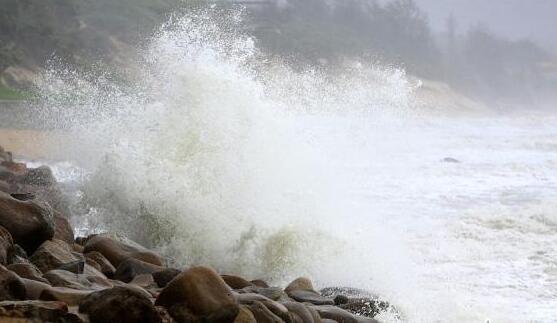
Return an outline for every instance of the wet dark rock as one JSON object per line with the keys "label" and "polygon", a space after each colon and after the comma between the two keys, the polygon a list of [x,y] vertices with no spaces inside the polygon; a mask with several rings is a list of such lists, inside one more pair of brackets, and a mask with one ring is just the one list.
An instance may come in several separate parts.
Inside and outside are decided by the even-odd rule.
{"label": "wet dark rock", "polygon": [[258,323],[282,323],[284,322],[280,317],[276,315],[260,302],[255,301],[253,304],[249,305],[249,308]]}
{"label": "wet dark rock", "polygon": [[33,280],[45,283],[49,281],[42,277],[42,273],[37,267],[32,264],[24,263],[14,263],[16,264],[11,264],[6,267],[9,270],[17,274],[19,277]]}
{"label": "wet dark rock", "polygon": [[257,323],[257,322],[253,314],[250,310],[248,306],[242,305],[239,308],[239,312],[237,316],[234,321],[234,323]]}
{"label": "wet dark rock", "polygon": [[20,181],[22,184],[42,186],[51,186],[57,183],[51,169],[47,166],[39,166],[41,167],[28,169]]}
{"label": "wet dark rock", "polygon": [[113,278],[116,271],[115,267],[100,253],[96,251],[92,251],[85,254],[86,258],[90,259],[96,262],[100,267],[100,271],[109,278]]}
{"label": "wet dark rock", "polygon": [[12,193],[9,195],[16,199],[22,201],[28,201],[32,200],[36,198],[35,194],[27,192],[28,193]]}
{"label": "wet dark rock", "polygon": [[231,291],[224,281],[212,268],[201,267],[193,267],[176,276],[162,291],[158,297],[155,304],[159,306],[164,306],[175,320],[180,323],[192,320],[199,320],[209,322],[233,322],[239,310],[238,304]]}
{"label": "wet dark rock", "polygon": [[35,280],[25,278],[21,278],[21,279],[25,286],[26,291],[26,295],[25,299],[30,300],[38,300],[40,296],[43,291],[52,288],[48,282],[43,282]]}
{"label": "wet dark rock", "polygon": [[398,312],[389,303],[379,298],[379,297],[361,289],[342,287],[329,287],[321,290],[321,294],[328,297],[334,297],[335,305],[354,314],[373,318],[381,312],[389,311],[394,313]]}
{"label": "wet dark rock", "polygon": [[63,287],[81,290],[100,289],[111,287],[114,286],[107,279],[100,277],[83,274],[75,274],[71,272],[64,270],[51,270],[42,276],[49,281],[52,286],[59,287]]}
{"label": "wet dark rock", "polygon": [[73,246],[74,240],[74,236],[73,229],[67,217],[63,215],[59,212],[55,210],[53,217],[55,227],[55,231],[53,239],[57,239],[63,241],[67,243],[71,246]]}
{"label": "wet dark rock", "polygon": [[115,287],[92,293],[84,299],[79,306],[79,311],[88,314],[91,323],[107,323],[111,322],[128,323],[135,323],[139,322],[146,323],[160,323],[161,319],[155,307],[150,300],[142,294],[132,289],[124,287]]}
{"label": "wet dark rock", "polygon": [[29,259],[28,258],[27,254],[23,248],[16,244],[10,246],[7,251],[7,262],[8,264],[21,263],[31,263]]}
{"label": "wet dark rock", "polygon": [[52,238],[54,234],[53,214],[51,209],[46,205],[38,203],[34,201],[21,201],[16,199],[5,193],[0,192],[0,225],[9,231],[15,243],[19,244],[25,250],[30,253],[36,250],[43,242]]}
{"label": "wet dark rock", "polygon": [[24,300],[26,296],[26,292],[25,285],[21,278],[16,274],[10,271],[4,266],[0,265],[0,301],[9,300]]}
{"label": "wet dark rock", "polygon": [[0,226],[0,264],[4,265],[8,264],[8,253],[10,249],[13,245],[13,240],[10,233],[4,228],[5,227]]}
{"label": "wet dark rock", "polygon": [[329,319],[337,322],[350,323],[380,323],[372,318],[358,316],[338,307],[330,305],[313,305],[309,307],[318,312],[321,318],[325,319]]}
{"label": "wet dark rock", "polygon": [[85,269],[85,261],[82,259],[71,262],[67,263],[66,263],[58,267],[57,269],[68,271],[75,274],[83,274]]}
{"label": "wet dark rock", "polygon": [[162,288],[166,287],[167,284],[178,275],[182,272],[181,271],[177,269],[173,268],[165,268],[165,269],[152,273],[152,275],[154,279],[158,286]]}
{"label": "wet dark rock", "polygon": [[72,243],[74,244],[71,244],[72,248],[75,252],[82,253],[84,252],[84,247],[81,245],[76,243]]}
{"label": "wet dark rock", "polygon": [[4,301],[0,302],[0,316],[23,319],[32,319],[32,321],[25,321],[21,320],[17,321],[7,321],[10,322],[45,322],[68,323],[82,323],[83,321],[76,315],[68,312],[68,306],[62,302],[29,300],[27,301],[20,301],[16,302],[12,301]]}
{"label": "wet dark rock", "polygon": [[6,193],[10,193],[11,189],[11,185],[7,182],[3,180],[0,180],[0,191]]}
{"label": "wet dark rock", "polygon": [[267,288],[271,286],[266,282],[262,280],[258,279],[255,280],[252,280],[251,283],[256,286],[259,287]]}
{"label": "wet dark rock", "polygon": [[69,288],[61,287],[50,287],[48,288],[44,288],[39,295],[37,299],[48,301],[60,301],[65,303],[69,306],[77,306],[89,295],[96,290],[78,290]]}
{"label": "wet dark rock", "polygon": [[313,286],[310,280],[302,277],[295,280],[286,287],[285,292],[293,299],[299,302],[306,302],[311,303],[315,305],[334,305],[333,299],[326,297],[322,296],[314,290]]}
{"label": "wet dark rock", "polygon": [[155,308],[160,319],[160,323],[176,323],[176,322],[164,307],[160,306],[155,306]]}
{"label": "wet dark rock", "polygon": [[446,157],[442,159],[442,162],[449,163],[459,163],[461,162],[457,159],[450,157]]}
{"label": "wet dark rock", "polygon": [[268,288],[253,286],[249,286],[237,291],[237,292],[242,293],[256,293],[264,296],[272,300],[277,301],[291,301],[290,297],[279,287],[266,287]]}
{"label": "wet dark rock", "polygon": [[141,274],[136,276],[135,276],[133,280],[128,284],[130,285],[134,285],[142,288],[149,292],[151,290],[157,289],[159,288],[155,281],[154,280],[152,275],[150,274]]}
{"label": "wet dark rock", "polygon": [[104,235],[96,235],[90,238],[86,241],[84,252],[88,253],[92,251],[96,251],[102,254],[113,266],[117,268],[121,262],[129,258],[137,259],[158,266],[163,266],[163,259],[155,253],[148,250],[140,246],[133,246]]}
{"label": "wet dark rock", "polygon": [[221,275],[221,276],[228,286],[229,286],[233,289],[241,289],[250,286],[254,286],[252,283],[241,277],[233,275]]}
{"label": "wet dark rock", "polygon": [[59,240],[50,240],[44,242],[33,254],[30,259],[32,263],[38,267],[43,272],[47,272],[54,269],[57,269],[66,264],[72,263],[83,260],[80,255],[74,253],[70,245],[63,241]]}
{"label": "wet dark rock", "polygon": [[162,271],[163,267],[155,265],[136,259],[132,258],[128,258],[120,263],[114,275],[114,279],[122,281],[127,283],[133,280],[137,275],[146,274],[151,274],[155,272]]}
{"label": "wet dark rock", "polygon": [[313,311],[305,305],[301,303],[295,302],[284,302],[283,304],[288,310],[288,311],[294,315],[294,321],[298,322],[311,323],[317,323],[322,321],[316,311]]}

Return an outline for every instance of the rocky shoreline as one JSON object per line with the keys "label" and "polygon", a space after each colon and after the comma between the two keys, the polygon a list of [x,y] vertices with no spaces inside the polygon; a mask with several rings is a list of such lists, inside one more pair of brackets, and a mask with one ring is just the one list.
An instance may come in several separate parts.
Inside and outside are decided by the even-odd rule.
{"label": "rocky shoreline", "polygon": [[186,268],[170,268],[162,256],[135,243],[109,234],[99,234],[76,238],[68,217],[69,212],[53,174],[48,167],[28,168],[26,164],[14,161],[11,154],[0,147],[0,322],[89,322],[96,323],[135,322],[156,323],[177,322],[264,322],[308,323],[329,322],[379,322],[372,318],[382,311],[392,310],[389,304],[359,289],[332,287],[316,291],[310,279],[300,277],[284,288],[271,286],[266,282],[258,279],[250,280],[237,276],[224,274],[206,266],[194,266]]}

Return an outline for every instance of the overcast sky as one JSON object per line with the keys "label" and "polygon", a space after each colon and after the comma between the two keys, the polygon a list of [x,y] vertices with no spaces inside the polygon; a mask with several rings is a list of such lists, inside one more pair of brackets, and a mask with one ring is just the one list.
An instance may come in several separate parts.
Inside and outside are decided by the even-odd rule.
{"label": "overcast sky", "polygon": [[470,27],[480,23],[487,25],[493,32],[511,39],[531,38],[544,46],[557,52],[557,0],[415,0],[428,15],[431,27],[437,31],[445,30],[447,16],[453,13],[458,23],[461,33],[467,31]]}

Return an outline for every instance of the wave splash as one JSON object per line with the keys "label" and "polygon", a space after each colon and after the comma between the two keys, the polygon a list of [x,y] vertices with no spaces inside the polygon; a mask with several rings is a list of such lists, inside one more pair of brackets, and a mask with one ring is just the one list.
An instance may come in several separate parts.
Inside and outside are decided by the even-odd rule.
{"label": "wave splash", "polygon": [[[61,148],[71,161],[85,170],[79,203],[76,207],[76,219],[84,232],[107,231],[119,233],[162,252],[179,264],[208,264],[226,272],[283,283],[297,276],[310,275],[321,285],[350,285],[370,289],[397,301],[406,313],[420,312],[425,322],[440,315],[419,296],[419,288],[409,288],[415,283],[411,263],[395,232],[385,226],[361,224],[383,222],[375,217],[372,210],[352,201],[351,183],[358,180],[345,171],[374,156],[346,155],[342,162],[333,156],[345,153],[352,134],[352,120],[367,119],[372,127],[380,127],[382,120],[401,120],[413,110],[415,89],[402,70],[352,62],[333,70],[309,67],[300,72],[287,64],[258,50],[256,40],[242,32],[242,12],[205,10],[171,18],[149,41],[129,73],[131,81],[124,82],[98,70],[79,72],[61,64],[54,64],[40,82],[43,119],[70,134],[71,139]],[[332,129],[341,133],[342,140],[327,134]]]}

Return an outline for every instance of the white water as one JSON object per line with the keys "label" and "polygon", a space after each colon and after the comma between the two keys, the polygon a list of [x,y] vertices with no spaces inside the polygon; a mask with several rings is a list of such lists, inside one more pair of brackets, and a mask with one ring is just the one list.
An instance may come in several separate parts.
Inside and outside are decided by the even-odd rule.
{"label": "white water", "polygon": [[[74,221],[84,229],[117,231],[158,248],[181,264],[208,263],[224,271],[283,283],[299,275],[310,275],[320,286],[345,285],[365,288],[380,294],[400,308],[408,322],[553,322],[557,316],[557,137],[556,117],[510,116],[433,116],[424,111],[414,98],[415,89],[400,70],[355,64],[330,72],[308,71],[299,73],[258,53],[252,39],[235,31],[241,21],[235,12],[224,18],[226,26],[216,23],[209,13],[173,20],[152,39],[144,54],[144,61],[137,64],[137,81],[126,89],[107,79],[54,68],[41,84],[45,97],[45,117],[67,127],[73,138],[61,149],[70,161],[53,165],[61,180],[78,186],[80,193]],[[444,157],[455,157],[460,163],[441,162]]]}

